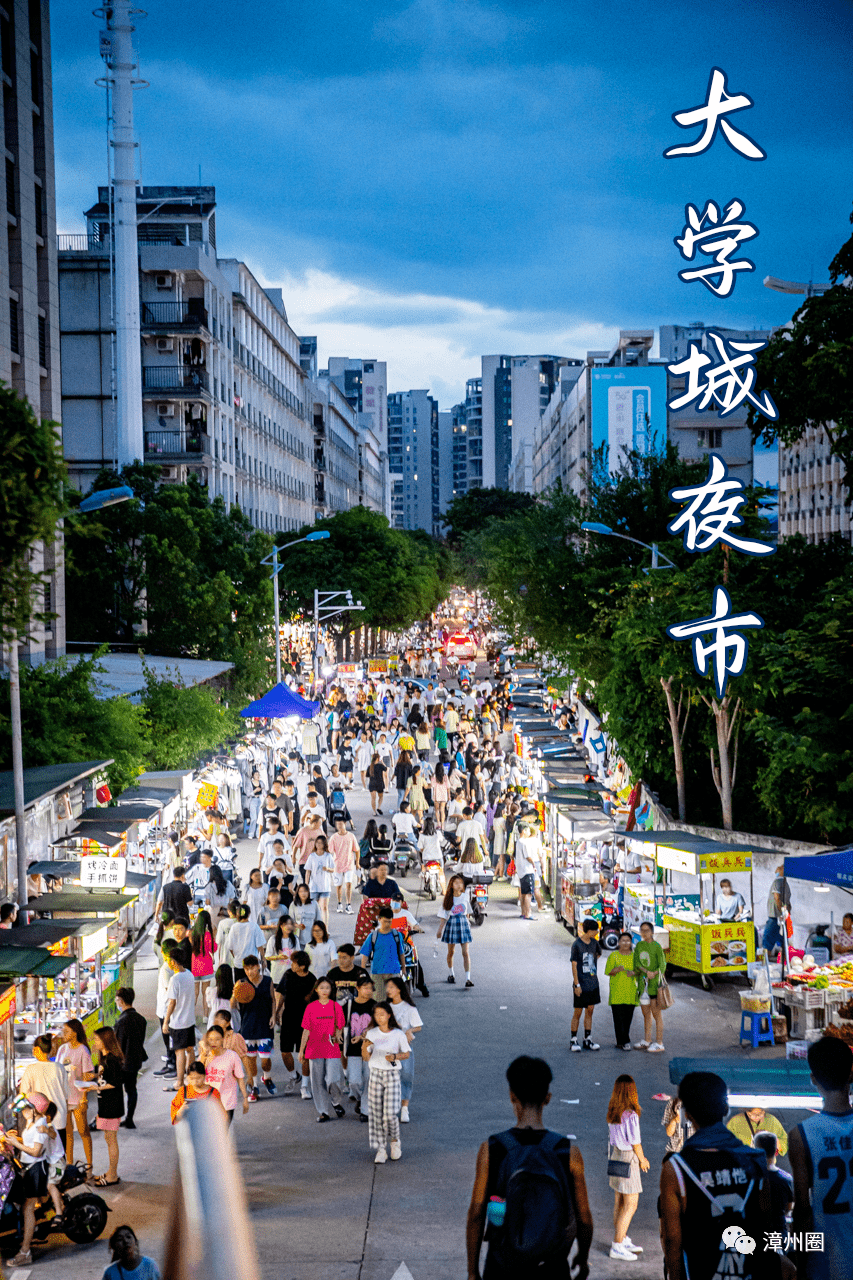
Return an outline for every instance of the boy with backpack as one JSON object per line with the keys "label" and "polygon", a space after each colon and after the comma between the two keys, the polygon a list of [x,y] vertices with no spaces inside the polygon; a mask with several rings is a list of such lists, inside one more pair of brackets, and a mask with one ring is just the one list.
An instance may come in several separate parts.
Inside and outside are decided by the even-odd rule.
{"label": "boy with backpack", "polygon": [[[476,1174],[466,1226],[468,1280],[480,1280],[480,1254],[484,1236],[489,1247],[482,1280],[586,1280],[593,1229],[581,1153],[566,1137],[548,1130],[542,1123],[543,1108],[551,1100],[552,1071],[542,1059],[523,1056],[513,1060],[506,1073],[516,1126],[489,1138],[478,1150]],[[568,1257],[574,1243],[576,1250],[571,1266]]]}
{"label": "boy with backpack", "polygon": [[405,972],[405,945],[400,931],[394,928],[394,913],[390,907],[382,907],[378,914],[378,924],[362,945],[359,952],[361,965],[369,970],[374,983],[376,1003],[380,1003],[386,999],[385,982],[388,977],[398,977]]}

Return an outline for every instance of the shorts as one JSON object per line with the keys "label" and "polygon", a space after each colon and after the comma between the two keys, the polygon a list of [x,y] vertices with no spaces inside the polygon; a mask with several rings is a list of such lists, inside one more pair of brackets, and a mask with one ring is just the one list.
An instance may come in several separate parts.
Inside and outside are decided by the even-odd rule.
{"label": "shorts", "polygon": [[170,1027],[169,1033],[171,1044],[173,1050],[186,1049],[195,1047],[196,1043],[196,1028],[194,1023],[191,1027],[185,1028],[178,1028]]}
{"label": "shorts", "polygon": [[47,1181],[48,1185],[58,1185],[64,1175],[68,1163],[64,1159],[61,1163],[48,1166],[48,1176]]}
{"label": "shorts", "polygon": [[298,1051],[301,1041],[302,1029],[300,1024],[288,1025],[283,1023],[280,1032],[280,1049],[282,1053],[294,1054]]}
{"label": "shorts", "polygon": [[24,1165],[21,1177],[21,1194],[23,1199],[31,1199],[40,1197],[46,1194],[47,1180],[47,1163],[43,1160],[39,1160],[32,1164]]}
{"label": "shorts", "polygon": [[521,877],[519,883],[520,892],[524,896],[529,896],[533,894],[534,890],[534,877],[532,873],[528,873]]}
{"label": "shorts", "polygon": [[259,1056],[265,1058],[271,1055],[273,1047],[273,1042],[272,1038],[265,1038],[257,1040],[246,1040],[247,1056],[251,1057],[255,1057]]}
{"label": "shorts", "polygon": [[573,1005],[573,1009],[583,1009],[600,1004],[601,1000],[600,989],[585,992],[582,990],[580,995],[574,994]]}
{"label": "shorts", "polygon": [[332,875],[332,882],[335,887],[339,887],[343,885],[350,885],[354,883],[355,879],[355,870],[352,868],[347,871],[342,873],[334,872]]}
{"label": "shorts", "polygon": [[96,1123],[96,1128],[101,1131],[117,1131],[120,1125],[120,1118],[107,1118],[98,1116]]}
{"label": "shorts", "polygon": [[330,898],[330,891],[318,891],[311,888],[311,897],[312,901],[324,900]]}

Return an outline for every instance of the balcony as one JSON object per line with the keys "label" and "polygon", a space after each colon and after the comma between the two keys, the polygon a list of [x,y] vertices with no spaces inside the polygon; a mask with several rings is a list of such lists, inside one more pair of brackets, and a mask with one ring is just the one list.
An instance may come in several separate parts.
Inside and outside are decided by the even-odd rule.
{"label": "balcony", "polygon": [[176,365],[172,366],[142,366],[143,395],[149,398],[156,398],[166,392],[174,394],[184,394],[198,398],[209,397],[210,381],[208,374],[202,369],[189,366]]}
{"label": "balcony", "polygon": [[159,333],[176,333],[197,331],[202,328],[209,329],[209,317],[202,299],[192,299],[181,301],[141,302],[141,325],[143,329]]}
{"label": "balcony", "polygon": [[161,458],[168,460],[184,458],[189,456],[212,455],[212,445],[210,437],[201,431],[177,428],[173,430],[162,430],[144,431],[144,451],[146,461]]}

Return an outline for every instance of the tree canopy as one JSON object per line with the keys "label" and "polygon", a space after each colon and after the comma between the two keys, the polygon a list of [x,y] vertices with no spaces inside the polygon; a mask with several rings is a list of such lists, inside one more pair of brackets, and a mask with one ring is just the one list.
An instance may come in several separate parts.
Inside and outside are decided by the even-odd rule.
{"label": "tree canopy", "polygon": [[477,530],[492,517],[503,518],[529,511],[536,499],[528,493],[511,491],[497,487],[480,487],[471,489],[464,494],[457,495],[448,506],[443,521],[447,531],[447,542],[457,547],[466,535]]}

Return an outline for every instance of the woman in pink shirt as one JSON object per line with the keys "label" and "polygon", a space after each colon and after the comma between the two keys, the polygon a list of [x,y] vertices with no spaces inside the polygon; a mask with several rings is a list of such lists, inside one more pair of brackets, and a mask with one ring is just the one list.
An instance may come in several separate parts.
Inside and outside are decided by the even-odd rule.
{"label": "woman in pink shirt", "polygon": [[232,1121],[237,1102],[238,1093],[242,1094],[244,1115],[249,1111],[249,1105],[245,1082],[245,1074],[240,1057],[233,1049],[225,1048],[223,1028],[215,1024],[206,1032],[205,1041],[208,1052],[204,1059],[206,1082],[217,1089],[228,1116],[229,1126]]}
{"label": "woman in pink shirt", "polygon": [[200,910],[198,914],[191,933],[192,956],[191,963],[191,972],[195,980],[195,998],[197,1003],[200,989],[202,993],[203,1016],[208,1016],[208,999],[210,984],[214,971],[214,954],[216,950],[216,943],[210,913],[206,910]]}
{"label": "woman in pink shirt", "polygon": [[314,993],[316,998],[307,1004],[301,1023],[303,1031],[299,1055],[304,1077],[305,1064],[309,1063],[311,1089],[319,1122],[329,1122],[331,1109],[340,1119],[346,1112],[340,1102],[342,1095],[341,1044],[344,1026],[344,1015],[340,1004],[333,997],[333,985],[325,976],[315,983]]}
{"label": "woman in pink shirt", "polygon": [[74,1122],[81,1137],[85,1156],[87,1174],[92,1172],[92,1140],[88,1123],[88,1094],[76,1086],[80,1083],[94,1080],[95,1072],[85,1030],[81,1021],[75,1017],[67,1021],[62,1030],[62,1042],[56,1055],[56,1062],[61,1065],[67,1063],[71,1064],[67,1094],[69,1115],[66,1130],[66,1157],[69,1164],[73,1163],[74,1141]]}

